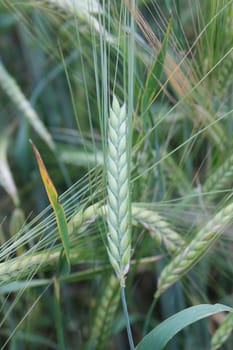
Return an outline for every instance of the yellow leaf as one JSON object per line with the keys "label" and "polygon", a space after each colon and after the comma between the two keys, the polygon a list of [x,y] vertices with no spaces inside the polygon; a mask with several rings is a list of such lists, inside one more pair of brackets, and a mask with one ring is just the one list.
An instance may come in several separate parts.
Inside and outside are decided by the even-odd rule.
{"label": "yellow leaf", "polygon": [[42,159],[39,152],[36,147],[31,140],[30,140],[37,162],[42,180],[47,193],[48,198],[53,209],[56,217],[57,227],[58,225],[58,231],[61,239],[65,254],[66,258],[66,262],[70,265],[69,252],[69,240],[67,222],[65,214],[63,207],[59,201],[58,196],[58,194],[54,185],[49,175]]}

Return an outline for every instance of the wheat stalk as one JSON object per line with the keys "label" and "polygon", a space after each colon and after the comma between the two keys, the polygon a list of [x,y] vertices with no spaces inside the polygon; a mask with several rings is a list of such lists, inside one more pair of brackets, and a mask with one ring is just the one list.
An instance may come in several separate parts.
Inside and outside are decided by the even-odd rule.
{"label": "wheat stalk", "polygon": [[228,338],[233,330],[233,312],[230,312],[224,319],[220,326],[217,330],[213,336],[211,340],[211,350],[215,350],[219,349],[222,345]]}
{"label": "wheat stalk", "polygon": [[168,288],[174,283],[180,279],[187,271],[202,258],[207,251],[220,236],[225,228],[227,224],[229,224],[232,219],[233,202],[227,206],[220,211],[201,229],[190,243],[165,267],[160,276],[158,282],[158,287],[154,298],[157,298]]}
{"label": "wheat stalk", "polygon": [[108,230],[109,232],[107,237],[108,245],[107,249],[110,261],[120,281],[121,286],[125,286],[125,277],[129,269],[131,250],[130,214],[129,168],[128,151],[127,153],[128,145],[127,140],[128,136],[126,110],[125,104],[121,108],[120,106],[115,96],[114,95],[112,106],[110,110],[108,133],[107,175],[107,191],[108,195],[107,206],[107,214]]}

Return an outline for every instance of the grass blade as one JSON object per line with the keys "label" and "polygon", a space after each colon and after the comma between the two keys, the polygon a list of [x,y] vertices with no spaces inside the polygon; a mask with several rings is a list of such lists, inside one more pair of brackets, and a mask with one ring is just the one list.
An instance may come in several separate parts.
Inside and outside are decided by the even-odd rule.
{"label": "grass blade", "polygon": [[218,304],[213,305],[205,304],[190,307],[177,313],[161,323],[147,335],[143,339],[138,345],[137,350],[151,350],[149,349],[158,350],[162,350],[165,346],[179,331],[197,321],[210,316],[216,313],[226,311],[233,311],[231,308],[224,305]]}

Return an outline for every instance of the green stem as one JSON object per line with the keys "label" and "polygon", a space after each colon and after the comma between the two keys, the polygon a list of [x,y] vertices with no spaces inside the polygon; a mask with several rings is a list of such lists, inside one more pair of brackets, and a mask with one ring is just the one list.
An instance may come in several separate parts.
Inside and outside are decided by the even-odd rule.
{"label": "green stem", "polygon": [[149,323],[150,322],[153,311],[156,305],[157,299],[154,299],[151,305],[147,314],[146,319],[144,325],[143,332],[143,336],[145,336],[147,334]]}
{"label": "green stem", "polygon": [[130,348],[130,350],[134,350],[135,348],[133,340],[131,328],[130,324],[128,311],[127,306],[125,295],[125,287],[121,287],[121,296],[122,304],[124,315],[126,322],[126,326],[127,332]]}
{"label": "green stem", "polygon": [[62,318],[61,306],[60,295],[60,282],[56,279],[54,279],[54,299],[55,303],[54,305],[55,321],[56,333],[57,331],[58,349],[61,350],[66,350],[64,337],[63,331]]}

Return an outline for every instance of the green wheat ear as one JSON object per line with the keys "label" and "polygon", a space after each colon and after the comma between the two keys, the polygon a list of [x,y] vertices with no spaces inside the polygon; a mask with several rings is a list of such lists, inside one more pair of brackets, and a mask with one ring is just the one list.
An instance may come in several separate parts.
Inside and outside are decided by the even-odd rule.
{"label": "green wheat ear", "polygon": [[112,327],[119,302],[120,298],[119,287],[119,282],[114,273],[108,278],[108,280],[104,287],[104,291],[101,289],[100,298],[98,301],[94,319],[93,322],[91,332],[91,338],[90,336],[91,341],[92,349],[100,350],[106,348],[106,343],[109,337]]}
{"label": "green wheat ear", "polygon": [[157,291],[155,294],[155,298],[157,298],[168,288],[177,281],[184,275],[206,254],[209,249],[223,233],[225,229],[232,221],[233,202],[228,205],[221,210],[203,227],[186,247],[180,251],[162,271],[158,281],[158,286]]}
{"label": "green wheat ear", "polygon": [[233,312],[230,312],[225,318],[220,326],[214,334],[211,340],[211,350],[216,350],[220,348],[229,337],[231,334],[233,330]]}
{"label": "green wheat ear", "polygon": [[107,191],[108,195],[107,208],[108,236],[107,235],[108,246],[107,248],[110,261],[120,282],[121,286],[125,286],[125,277],[129,269],[131,249],[130,214],[129,165],[128,152],[128,134],[126,110],[125,104],[120,107],[117,97],[113,96],[112,108],[110,108],[110,114],[108,128],[108,143],[107,166]]}

